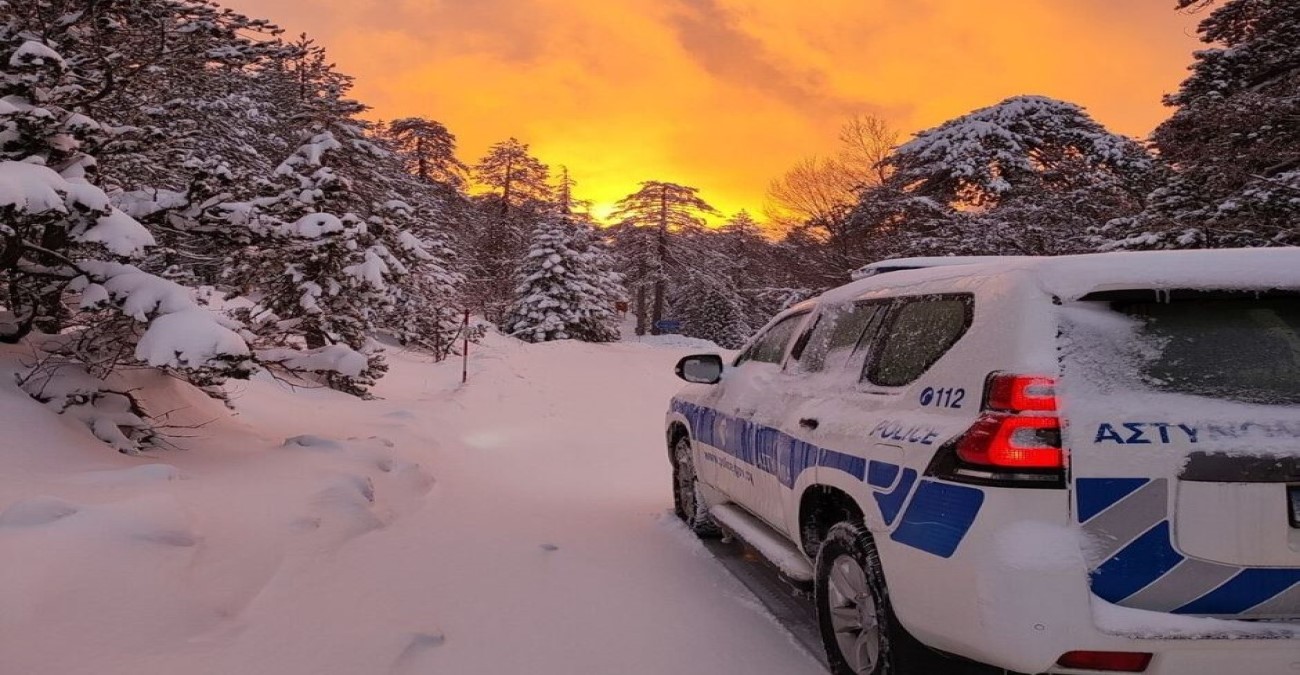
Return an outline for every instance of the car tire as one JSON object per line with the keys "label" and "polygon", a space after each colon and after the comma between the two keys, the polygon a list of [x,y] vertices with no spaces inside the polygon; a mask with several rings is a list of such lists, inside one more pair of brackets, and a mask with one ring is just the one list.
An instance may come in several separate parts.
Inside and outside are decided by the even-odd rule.
{"label": "car tire", "polygon": [[691,444],[688,437],[683,436],[675,442],[673,449],[673,479],[674,509],[676,514],[691,531],[699,537],[708,539],[717,538],[722,535],[721,530],[709,514],[708,506],[703,497],[696,474]]}
{"label": "car tire", "polygon": [[[877,550],[871,536],[861,525],[843,521],[831,528],[820,546],[815,563],[815,598],[819,627],[832,675],[925,675],[974,672],[987,672],[982,667],[947,658],[921,644],[902,627],[893,613]],[[969,666],[980,670],[967,670]]]}

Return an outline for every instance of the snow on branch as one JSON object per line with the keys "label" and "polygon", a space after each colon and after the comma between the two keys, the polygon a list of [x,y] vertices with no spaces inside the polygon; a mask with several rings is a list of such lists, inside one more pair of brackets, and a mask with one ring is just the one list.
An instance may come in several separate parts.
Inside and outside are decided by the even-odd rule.
{"label": "snow on branch", "polygon": [[110,305],[139,322],[148,324],[135,349],[135,358],[151,366],[184,369],[232,369],[246,372],[252,369],[250,348],[236,331],[237,325],[198,305],[185,287],[126,264],[98,261],[82,261],[78,266],[85,275],[80,281],[83,308],[92,309]]}

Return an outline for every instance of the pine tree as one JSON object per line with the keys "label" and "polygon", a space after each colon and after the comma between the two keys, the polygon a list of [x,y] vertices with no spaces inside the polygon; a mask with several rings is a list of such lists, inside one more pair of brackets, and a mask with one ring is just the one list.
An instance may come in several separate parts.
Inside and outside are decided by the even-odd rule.
{"label": "pine tree", "polygon": [[549,171],[547,166],[529,154],[529,146],[511,137],[505,141],[494,144],[474,168],[475,179],[481,185],[495,192],[502,211],[551,201],[552,193],[549,184]]}
{"label": "pine tree", "polygon": [[534,230],[529,251],[519,267],[515,301],[504,322],[507,333],[530,342],[538,342],[562,339],[575,339],[593,342],[618,340],[617,319],[614,307],[615,298],[610,298],[611,271],[602,269],[596,252],[590,249],[583,251],[582,226],[566,218],[552,216],[543,219]]}
{"label": "pine tree", "polygon": [[1201,40],[1212,47],[1196,52],[1190,75],[1177,92],[1164,99],[1176,112],[1153,132],[1154,146],[1172,170],[1168,182],[1150,193],[1150,207],[1137,217],[1116,221],[1107,228],[1114,248],[1195,248],[1300,245],[1300,100],[1300,4],[1290,0],[1178,0],[1179,10],[1219,5],[1199,25]]}
{"label": "pine tree", "polygon": [[[18,378],[30,394],[84,420],[98,437],[127,453],[150,435],[145,412],[130,392],[107,392],[102,379],[126,363],[165,368],[200,385],[216,385],[230,377],[247,377],[254,366],[248,346],[235,326],[198,307],[190,290],[129,265],[156,242],[142,224],[112,206],[105,192],[94,184],[96,161],[93,153],[109,140],[112,132],[83,112],[88,91],[111,89],[112,84],[96,64],[86,67],[61,55],[54,47],[90,38],[97,29],[92,21],[103,17],[64,16],[49,27],[43,14],[0,13],[0,63],[8,64],[0,80],[0,263],[0,293],[7,311],[0,318],[0,341],[12,343],[27,339],[39,356],[36,366]],[[64,364],[85,374],[87,382],[55,401],[42,392]]]}
{"label": "pine tree", "polygon": [[748,303],[726,277],[699,271],[688,272],[684,283],[677,288],[672,299],[673,312],[682,322],[682,334],[712,341],[724,349],[738,349],[753,334],[753,329],[746,318],[749,313]]}
{"label": "pine tree", "polygon": [[408,172],[427,182],[441,183],[458,190],[464,187],[467,168],[455,155],[456,138],[444,125],[435,121],[417,117],[394,120],[385,127],[383,135],[396,151]]}
{"label": "pine tree", "polygon": [[475,209],[467,226],[466,240],[470,251],[470,301],[491,321],[502,321],[515,287],[515,265],[528,249],[530,234],[542,218],[554,210],[548,170],[545,164],[530,155],[527,145],[513,138],[495,144],[473,169],[476,182],[490,192],[475,198]]}
{"label": "pine tree", "polygon": [[636,333],[642,335],[649,331],[658,335],[657,323],[663,319],[669,281],[683,279],[685,271],[693,267],[692,251],[683,235],[698,232],[704,225],[704,216],[717,214],[717,210],[699,197],[697,189],[668,182],[646,181],[641,184],[641,189],[618,202],[614,215],[618,222],[616,242],[623,259],[624,274],[630,290],[635,293]]}
{"label": "pine tree", "polygon": [[[261,323],[265,335],[282,344],[289,335],[300,336],[307,348],[320,351],[339,344],[357,353],[366,353],[367,366],[359,371],[326,374],[330,386],[361,396],[385,370],[382,356],[368,348],[369,334],[391,299],[389,289],[399,271],[390,252],[371,231],[382,224],[368,222],[364,214],[366,205],[349,180],[340,174],[342,164],[359,161],[348,152],[369,155],[378,151],[362,142],[358,133],[340,125],[336,128],[347,135],[342,143],[331,130],[314,133],[275,170],[275,183],[281,191],[260,201],[249,230],[257,245],[230,260],[231,275],[247,293],[253,293],[267,313]],[[276,334],[289,326],[288,334]]]}
{"label": "pine tree", "polygon": [[865,191],[852,220],[868,239],[894,239],[904,255],[1007,253],[1038,255],[1083,252],[1093,247],[1092,230],[1112,219],[1138,212],[1155,174],[1151,157],[1136,141],[1107,131],[1076,105],[1040,96],[1019,96],[967,114],[920,133],[885,160],[893,172],[883,184]]}

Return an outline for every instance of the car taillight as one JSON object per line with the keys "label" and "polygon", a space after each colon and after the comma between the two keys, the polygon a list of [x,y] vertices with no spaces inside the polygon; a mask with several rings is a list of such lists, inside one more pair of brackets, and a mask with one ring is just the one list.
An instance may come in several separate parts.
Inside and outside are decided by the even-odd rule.
{"label": "car taillight", "polygon": [[1061,448],[1059,420],[1054,417],[1041,417],[1019,416],[1001,413],[985,413],[959,441],[956,448],[957,456],[966,463],[988,466],[1013,468],[1054,469],[1064,468],[1064,455]]}
{"label": "car taillight", "polygon": [[1060,423],[1056,413],[1055,379],[1050,377],[994,373],[987,379],[983,414],[957,443],[956,453],[963,462],[984,466],[1020,469],[1062,469],[1065,465],[1064,453],[1061,447]]}
{"label": "car taillight", "polygon": [[985,409],[1014,412],[1056,411],[1057,405],[1055,391],[1056,383],[1054,378],[1042,376],[1031,376],[996,373],[989,377],[986,387]]}
{"label": "car taillight", "polygon": [[930,474],[956,481],[1005,486],[1063,487],[1067,455],[1062,447],[1060,419],[1057,414],[1056,379],[1048,376],[993,373],[987,378],[980,416],[966,432],[944,446],[931,464]]}
{"label": "car taillight", "polygon": [[1061,656],[1057,663],[1061,667],[1076,669],[1109,672],[1125,672],[1136,673],[1145,672],[1153,658],[1153,653],[1126,652],[1072,651]]}

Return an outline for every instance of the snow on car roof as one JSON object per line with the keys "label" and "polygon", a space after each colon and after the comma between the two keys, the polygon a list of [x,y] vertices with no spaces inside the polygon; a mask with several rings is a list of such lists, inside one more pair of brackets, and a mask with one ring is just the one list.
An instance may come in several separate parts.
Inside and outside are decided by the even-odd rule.
{"label": "snow on car roof", "polygon": [[[1074,300],[1093,292],[1128,289],[1228,288],[1261,290],[1282,288],[1300,289],[1300,247],[1132,252],[1118,252],[1049,257],[1016,256],[954,259],[963,261],[908,269],[869,276],[832,290],[821,296],[820,301],[846,301],[867,293],[891,289],[899,289],[937,281],[999,277],[1017,273],[1028,275],[1047,293],[1065,300]],[[940,258],[917,258],[881,262],[897,264],[907,260],[955,260]]]}
{"label": "snow on car roof", "polygon": [[871,263],[852,272],[851,277],[854,281],[875,275],[879,273],[925,268],[975,264],[993,262],[1004,262],[1010,260],[1025,258],[1029,256],[931,256],[888,259]]}

